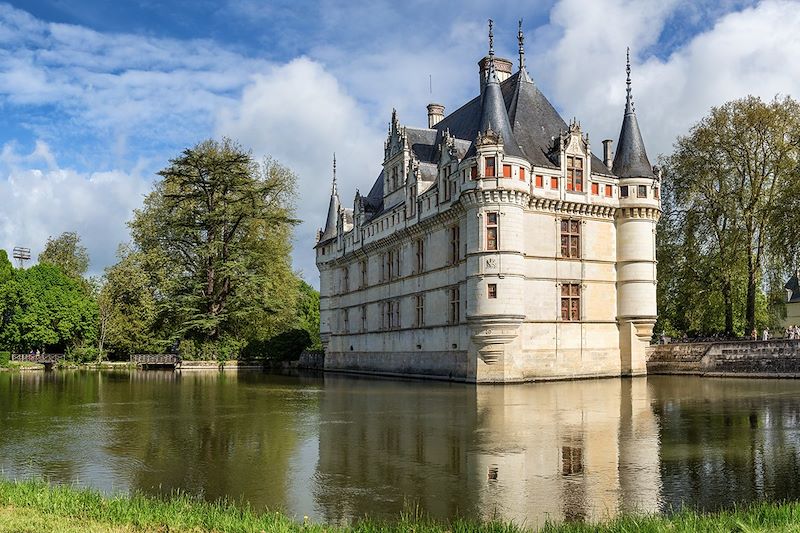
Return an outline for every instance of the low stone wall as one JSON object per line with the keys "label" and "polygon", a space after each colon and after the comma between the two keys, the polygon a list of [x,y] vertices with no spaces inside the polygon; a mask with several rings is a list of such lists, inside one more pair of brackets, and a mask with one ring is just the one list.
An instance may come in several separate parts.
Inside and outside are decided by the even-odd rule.
{"label": "low stone wall", "polygon": [[742,341],[681,343],[651,346],[647,350],[648,357],[647,368],[649,374],[695,374],[711,376],[800,377],[800,340],[772,340],[768,341]]}
{"label": "low stone wall", "polygon": [[301,353],[297,366],[298,368],[318,370],[324,369],[325,359],[325,355],[324,351],[305,351]]}

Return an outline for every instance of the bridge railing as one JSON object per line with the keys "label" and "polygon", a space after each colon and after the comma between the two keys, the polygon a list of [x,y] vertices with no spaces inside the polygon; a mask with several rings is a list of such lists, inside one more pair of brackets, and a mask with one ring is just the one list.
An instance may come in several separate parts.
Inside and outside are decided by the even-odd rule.
{"label": "bridge railing", "polygon": [[46,364],[54,364],[65,359],[65,354],[59,353],[21,354],[12,354],[11,359],[12,361],[23,362],[28,362]]}

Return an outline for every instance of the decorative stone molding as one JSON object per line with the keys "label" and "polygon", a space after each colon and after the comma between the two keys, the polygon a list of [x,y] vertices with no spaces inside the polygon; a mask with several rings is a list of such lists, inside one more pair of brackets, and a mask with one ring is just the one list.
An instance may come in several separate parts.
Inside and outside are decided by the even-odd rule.
{"label": "decorative stone molding", "polygon": [[604,218],[613,219],[617,210],[617,207],[599,204],[589,204],[578,202],[574,202],[557,199],[531,197],[530,202],[528,207],[533,210],[543,212],[574,216],[590,216],[598,218]]}
{"label": "decorative stone molding", "polygon": [[523,206],[527,206],[530,196],[527,192],[511,189],[469,189],[461,192],[461,199],[464,204],[469,207],[479,206],[484,204],[507,203]]}
{"label": "decorative stone molding", "polygon": [[653,220],[657,222],[660,218],[662,213],[660,209],[655,207],[624,207],[617,210],[617,218],[640,218]]}
{"label": "decorative stone molding", "polygon": [[525,317],[521,315],[485,315],[481,316],[466,317],[471,331],[471,339],[477,348],[478,356],[488,365],[493,365],[504,355],[505,345],[511,342],[517,337],[519,328]]}

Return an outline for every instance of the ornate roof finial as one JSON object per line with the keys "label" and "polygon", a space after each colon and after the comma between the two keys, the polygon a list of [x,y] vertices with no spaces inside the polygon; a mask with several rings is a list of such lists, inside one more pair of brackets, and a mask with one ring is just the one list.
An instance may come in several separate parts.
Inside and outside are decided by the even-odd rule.
{"label": "ornate roof finial", "polygon": [[626,83],[626,94],[627,92],[626,100],[626,104],[625,113],[634,113],[635,111],[632,95],[631,84],[631,79],[630,75],[631,71],[630,54],[630,49],[628,46],[627,50],[626,67],[627,78]]}
{"label": "ornate roof finial", "polygon": [[336,181],[337,177],[336,172],[337,168],[336,167],[336,156],[334,151],[333,156],[333,183],[332,188],[334,193],[336,190]]}
{"label": "ornate roof finial", "polygon": [[518,22],[518,37],[519,59],[519,69],[520,71],[524,70],[524,34],[522,28],[522,24],[523,22],[521,18]]}
{"label": "ornate roof finial", "polygon": [[489,18],[488,22],[489,26],[489,56],[492,61],[494,57],[493,38],[493,20]]}

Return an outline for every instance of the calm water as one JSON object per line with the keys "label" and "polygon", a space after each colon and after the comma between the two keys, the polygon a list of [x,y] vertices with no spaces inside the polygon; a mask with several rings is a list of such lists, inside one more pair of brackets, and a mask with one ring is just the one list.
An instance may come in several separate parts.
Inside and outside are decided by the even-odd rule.
{"label": "calm water", "polygon": [[36,476],[113,491],[167,492],[179,488],[212,499],[223,496],[246,500],[258,508],[283,509],[298,517],[340,522],[367,515],[395,518],[409,504],[417,504],[432,516],[498,516],[534,525],[546,519],[601,519],[625,510],[664,511],[685,504],[710,509],[756,499],[800,498],[800,381],[660,377],[537,384],[500,387],[359,378],[338,375],[290,377],[257,373],[75,372],[0,374],[0,470],[7,478]]}

